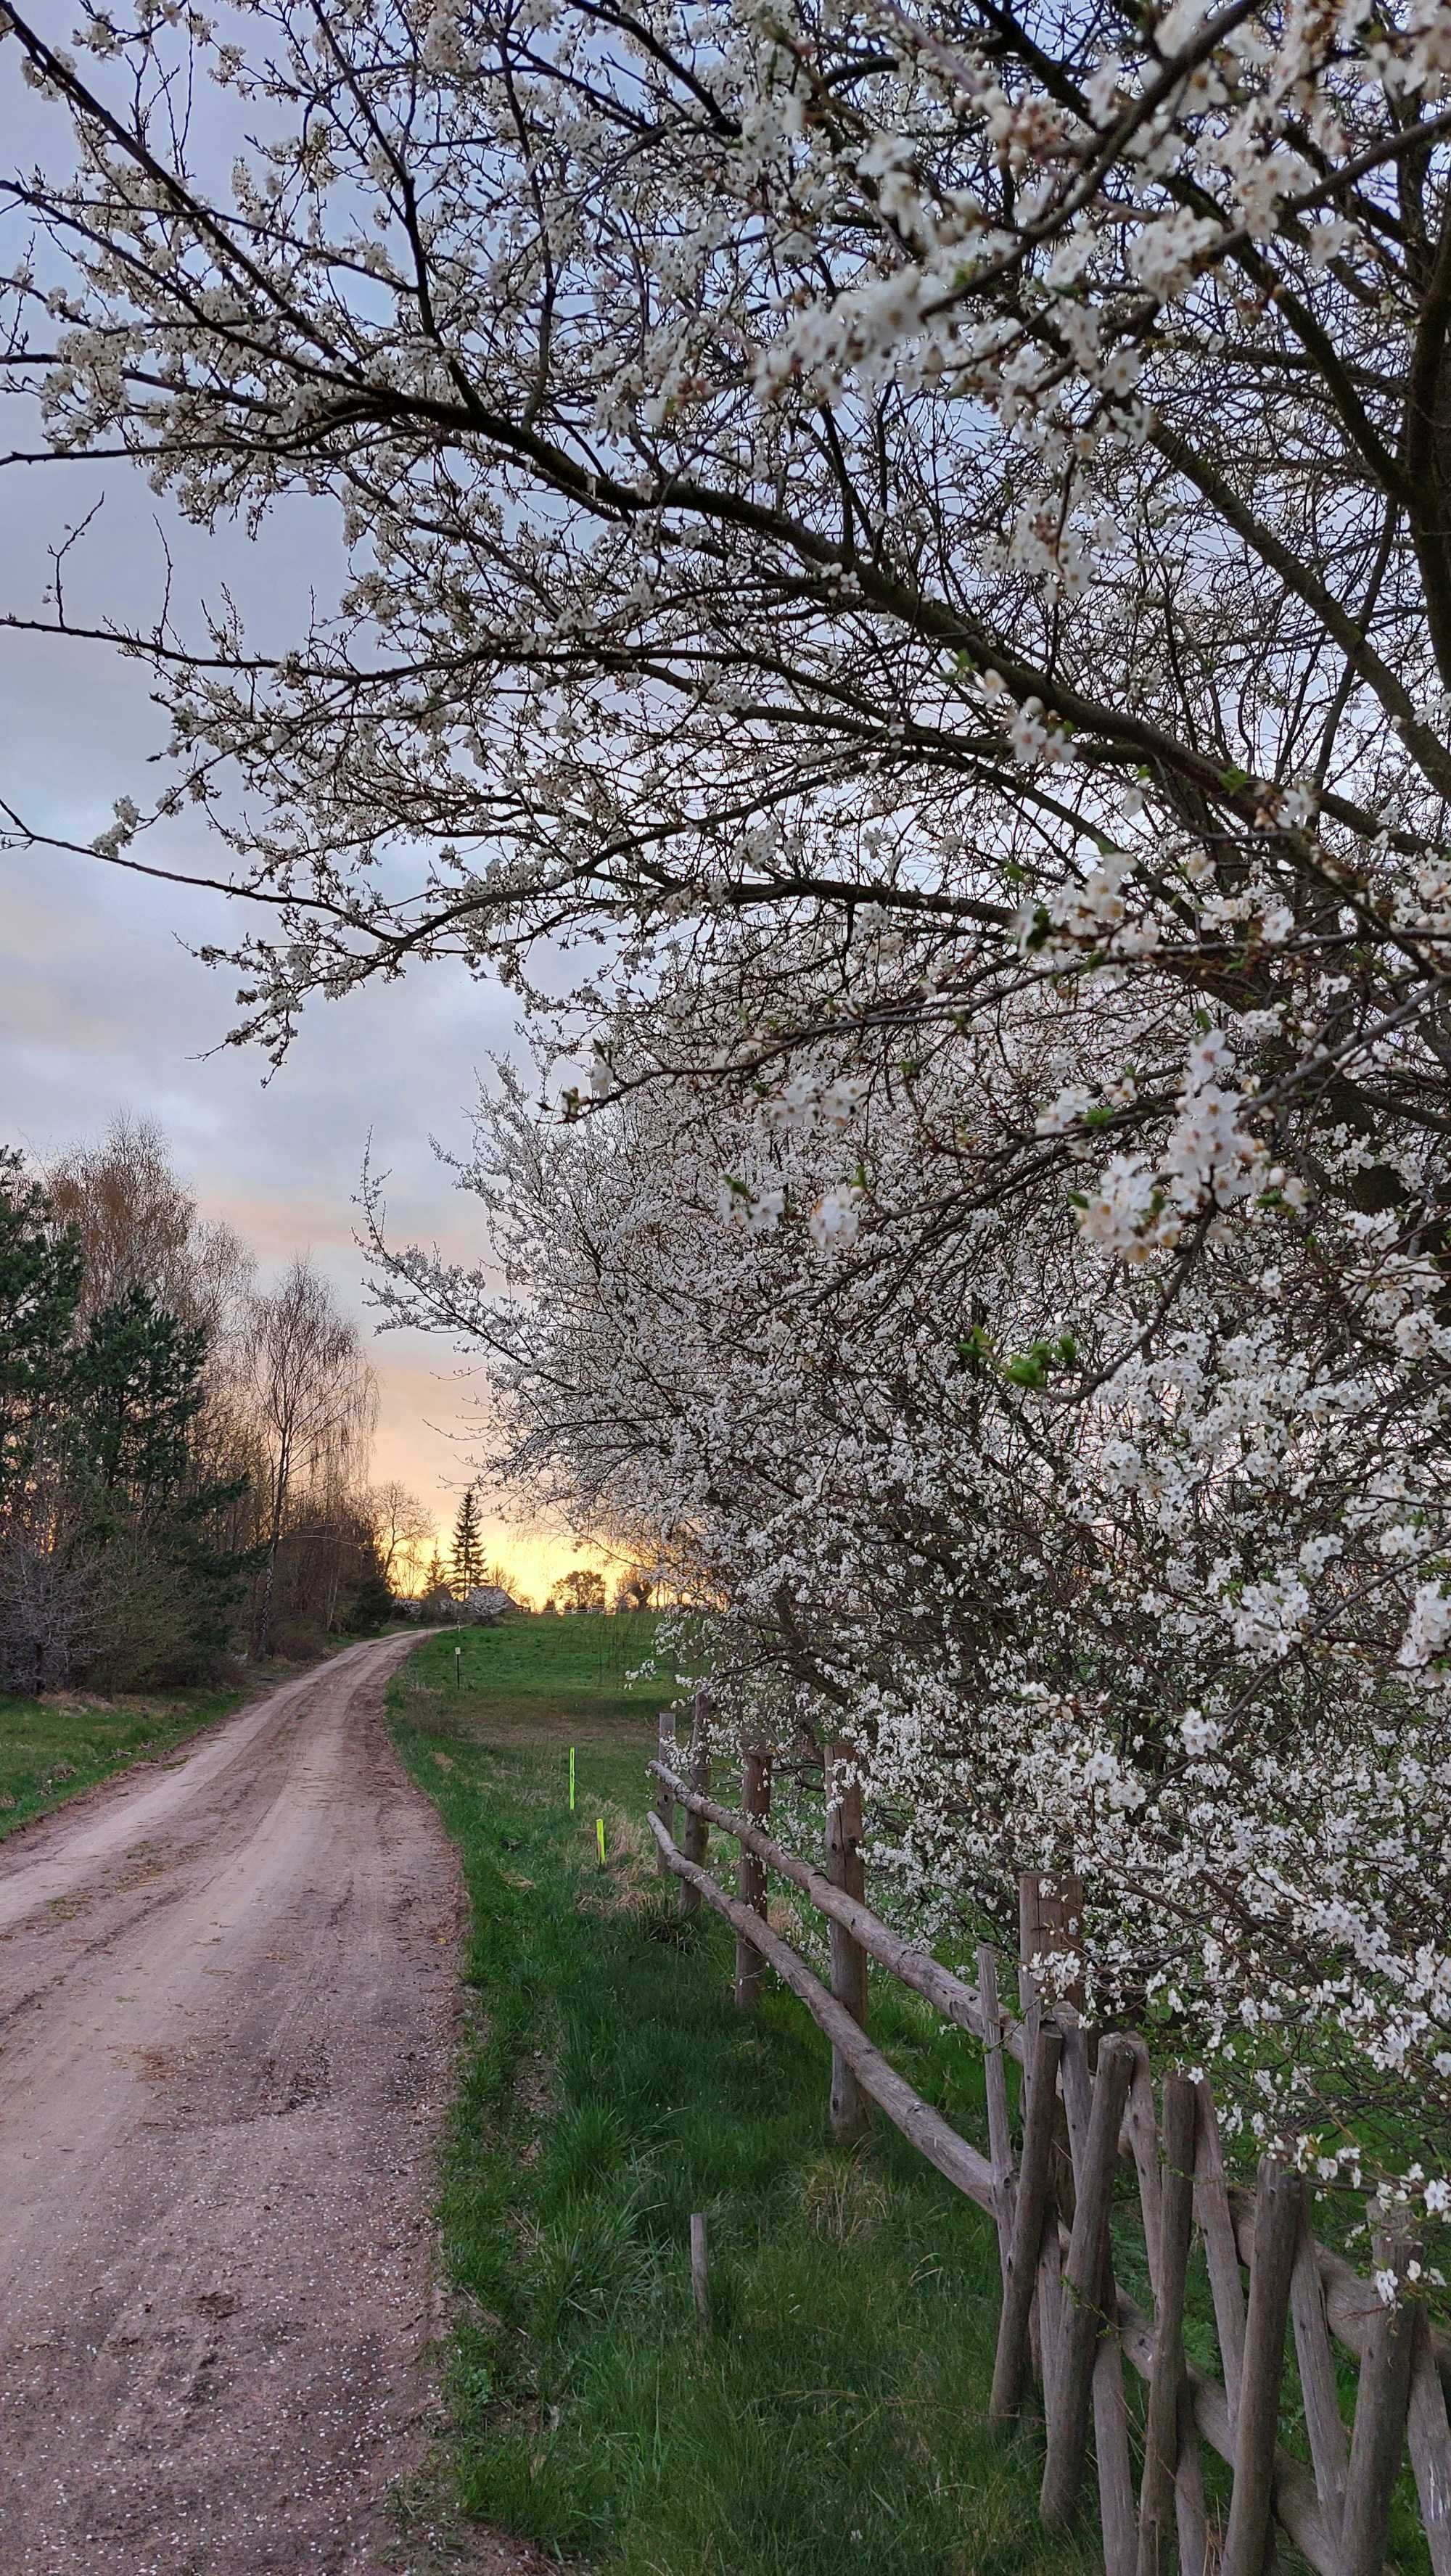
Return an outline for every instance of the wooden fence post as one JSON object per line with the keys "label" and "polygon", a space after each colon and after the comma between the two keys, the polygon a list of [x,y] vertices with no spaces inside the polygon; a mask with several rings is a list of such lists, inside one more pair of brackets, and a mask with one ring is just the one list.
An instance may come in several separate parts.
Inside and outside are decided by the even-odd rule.
{"label": "wooden fence post", "polygon": [[1010,2118],[1002,2042],[1002,2020],[997,1981],[997,1955],[991,1945],[983,1944],[977,1950],[979,1990],[984,2028],[985,2055],[984,2062],[989,2144],[994,2177],[994,2211],[999,2243],[1000,2271],[1005,2287],[1011,2250],[1014,2191]]}
{"label": "wooden fence post", "polygon": [[1303,2201],[1303,2183],[1298,2173],[1267,2158],[1260,2163],[1256,2198],[1254,2240],[1234,2449],[1232,2499],[1221,2564],[1222,2576],[1261,2576],[1272,2521],[1275,2457],[1292,2272]]}
{"label": "wooden fence post", "polygon": [[[1163,2165],[1159,2196],[1159,2241],[1155,2257],[1155,2340],[1142,2477],[1137,2567],[1139,2576],[1163,2576],[1169,2565],[1169,2538],[1175,2526],[1182,2457],[1193,2434],[1188,2415],[1183,2329],[1186,2280],[1193,2225],[1193,2185],[1197,2100],[1194,2084],[1180,2074],[1171,2074],[1165,2081],[1163,2105]],[[1195,2566],[1186,2555],[1181,2529],[1180,2561],[1197,2576],[1204,2566],[1202,2544]]]}
{"label": "wooden fence post", "polygon": [[[826,1875],[829,1881],[860,1902],[865,1900],[862,1793],[859,1780],[849,1776],[855,1762],[855,1747],[838,1739],[826,1747],[824,1765],[826,1796]],[[830,1925],[831,1992],[864,2030],[867,2024],[867,1953],[844,1926],[833,1921]],[[869,2124],[869,2105],[845,2059],[833,2048],[830,2104],[831,2130],[839,2143],[853,2143],[864,2135]]]}
{"label": "wooden fence post", "polygon": [[1204,2241],[1231,2428],[1237,2423],[1245,2341],[1245,2298],[1213,2094],[1207,2077],[1200,2079],[1195,2172],[1196,2211]]}
{"label": "wooden fence post", "polygon": [[[752,1747],[743,1757],[743,1812],[763,1829],[769,1820],[772,1794],[772,1761],[770,1753]],[[743,1934],[736,1936],[735,1997],[738,2008],[752,2011],[759,2005],[766,1967],[760,1953]],[[741,1903],[763,1918],[766,1913],[766,1868],[764,1862],[743,1844],[739,1847],[738,1892]]]}
{"label": "wooden fence post", "polygon": [[1451,2437],[1445,2393],[1424,2305],[1417,2302],[1414,2318],[1414,2337],[1408,2417],[1408,2440],[1433,2576],[1451,2576]]}
{"label": "wooden fence post", "polygon": [[[1051,2222],[1050,2171],[1056,2112],[1056,2087],[1061,2041],[1057,2026],[1042,2022],[1037,2032],[1027,2096],[1023,2141],[990,2404],[991,2422],[1000,2429],[1010,2424],[1018,2412],[1031,2351],[1030,2319],[1045,2224]],[[1045,2377],[1049,2358],[1045,2347]]]}
{"label": "wooden fence post", "polygon": [[697,2323],[701,2331],[707,2331],[710,2322],[709,2285],[708,2227],[706,2213],[690,2213],[689,2226],[692,2291]]}
{"label": "wooden fence post", "polygon": [[[689,1785],[698,1795],[709,1795],[711,1768],[708,1732],[709,1703],[704,1686],[700,1684],[695,1692],[693,1704]],[[704,1866],[708,1843],[708,1827],[704,1819],[687,1808],[682,1844],[685,1857],[699,1866]],[[681,1881],[681,1912],[688,1916],[698,1911],[701,1904],[700,1892],[686,1881]]]}
{"label": "wooden fence post", "polygon": [[1391,2496],[1399,2471],[1406,2423],[1415,2337],[1415,2309],[1406,2295],[1409,2264],[1415,2253],[1404,2211],[1373,2236],[1376,2273],[1391,2275],[1396,2294],[1390,2304],[1377,2300],[1362,2356],[1346,2487],[1340,2563],[1341,2576],[1379,2576],[1389,2519]]}
{"label": "wooden fence post", "polygon": [[[1033,1960],[1043,1955],[1078,1951],[1082,1949],[1083,1880],[1071,1872],[1042,1873],[1028,1871],[1019,1875],[1019,1946],[1021,1966],[1031,1973]],[[1084,2007],[1084,1983],[1078,1975],[1057,1998],[1081,2017]],[[1037,1979],[1032,1977],[1032,1989],[1036,1996]]]}
{"label": "wooden fence post", "polygon": [[1324,2290],[1307,2213],[1302,2215],[1291,2282],[1291,2311],[1304,2410],[1317,2494],[1332,2531],[1342,2526],[1348,2457],[1345,2429],[1340,2411],[1337,2375],[1326,2314]]}
{"label": "wooden fence post", "polygon": [[1076,2510],[1085,2461],[1095,2353],[1104,2317],[1109,2212],[1118,2154],[1118,2139],[1134,2064],[1132,2043],[1113,2033],[1101,2042],[1065,2273],[1054,2395],[1048,2410],[1048,2443],[1039,2510],[1049,2529],[1066,2524]]}
{"label": "wooden fence post", "polygon": [[[674,1840],[675,1828],[676,1800],[657,1775],[652,1805],[654,1813],[659,1819],[667,1836]],[[662,1710],[658,1722],[657,1757],[661,1769],[674,1770],[673,1729],[670,1717]],[[671,1875],[663,1850],[657,1847],[657,1871],[663,1878]]]}

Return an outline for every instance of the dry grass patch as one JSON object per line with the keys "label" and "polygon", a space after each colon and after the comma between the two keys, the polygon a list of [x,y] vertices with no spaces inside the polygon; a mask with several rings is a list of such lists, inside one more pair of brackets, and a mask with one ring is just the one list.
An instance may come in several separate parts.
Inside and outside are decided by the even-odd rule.
{"label": "dry grass patch", "polygon": [[800,2178],[800,2196],[803,2213],[815,2232],[840,2248],[876,2234],[888,2214],[892,2196],[867,2155],[858,2153],[849,2156],[831,2155],[808,2167]]}

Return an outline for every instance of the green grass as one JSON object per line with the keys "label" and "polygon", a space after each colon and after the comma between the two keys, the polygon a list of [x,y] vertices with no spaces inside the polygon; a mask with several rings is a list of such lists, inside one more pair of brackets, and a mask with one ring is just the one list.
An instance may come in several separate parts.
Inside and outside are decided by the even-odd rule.
{"label": "green grass", "polygon": [[0,1695],[0,1839],[140,1758],[156,1758],[186,1736],[235,1708],[246,1694],[236,1688],[169,1692],[102,1698],[76,1693],[31,1700]]}
{"label": "green grass", "polygon": [[[244,1686],[206,1687],[104,1696],[80,1691],[50,1694],[38,1701],[0,1694],[0,1839],[137,1761],[157,1759],[261,1691],[279,1685],[307,1668],[307,1662],[271,1657],[251,1668]],[[331,1652],[353,1641],[338,1639]]]}
{"label": "green grass", "polygon": [[486,1699],[493,1727],[517,1708],[534,1726],[543,1708],[562,1722],[572,1716],[606,1727],[622,1719],[642,1728],[669,1694],[665,1684],[630,1678],[654,1656],[658,1621],[648,1612],[622,1617],[588,1614],[560,1618],[541,1616],[512,1619],[495,1628],[468,1628],[436,1635],[407,1665],[402,1688],[455,1694],[457,1672],[465,1698]]}
{"label": "green grass", "polygon": [[[445,2164],[443,2219],[447,2259],[460,2301],[451,2377],[463,2506],[612,2576],[839,2576],[844,2563],[881,2576],[1062,2576],[1101,2564],[1090,2538],[1048,2541],[1036,2522],[1037,2446],[990,2442],[984,2422],[1000,2295],[993,2228],[884,2125],[856,2156],[833,2150],[826,2125],[827,2050],[795,1999],[772,1992],[754,2025],[734,2011],[729,1933],[712,1919],[682,1928],[676,1890],[655,1880],[641,1825],[658,1687],[622,1685],[589,1621],[536,1621],[463,1638],[465,1689],[452,1689],[453,1637],[428,1642],[393,1686],[398,1743],[456,1837],[474,1908],[466,1975],[480,1996]],[[919,2089],[975,2134],[983,2124],[977,2052],[885,1980],[874,1994],[875,2031]],[[711,2222],[713,2319],[708,2336],[695,2329],[688,2279],[688,2218],[698,2208]],[[571,1818],[565,1792],[568,1743],[577,1744],[579,1806]],[[595,1817],[606,1819],[608,1863],[595,1859]]]}

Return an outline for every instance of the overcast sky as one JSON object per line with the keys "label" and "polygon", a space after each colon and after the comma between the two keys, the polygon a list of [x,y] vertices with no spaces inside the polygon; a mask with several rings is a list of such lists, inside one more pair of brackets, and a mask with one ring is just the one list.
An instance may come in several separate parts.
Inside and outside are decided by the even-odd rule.
{"label": "overcast sky", "polygon": [[[0,856],[0,1133],[44,1158],[73,1141],[95,1138],[118,1110],[155,1118],[205,1213],[230,1220],[270,1269],[298,1250],[312,1251],[368,1334],[383,1390],[377,1473],[404,1477],[451,1524],[469,1457],[456,1438],[470,1400],[465,1361],[421,1335],[372,1337],[353,1205],[369,1133],[377,1163],[388,1170],[391,1230],[441,1243],[456,1257],[478,1257],[470,1203],[455,1194],[428,1141],[464,1147],[477,1069],[512,1042],[516,1003],[451,966],[424,967],[402,982],[311,1013],[285,1068],[265,1085],[262,1056],[219,1046],[231,1019],[232,978],[195,962],[182,943],[239,936],[239,907],[122,875],[95,861],[45,855]],[[125,791],[146,805],[158,781],[146,758],[166,732],[142,671],[103,648],[0,633],[0,714],[5,796],[36,827],[89,843]],[[5,608],[32,614],[48,579],[47,550],[102,491],[105,505],[70,574],[75,616],[111,610],[144,621],[163,576],[153,494],[126,465],[16,467],[0,475],[0,547]],[[336,577],[335,533],[328,505],[292,504],[265,526],[255,547],[239,530],[208,539],[169,527],[182,596],[216,595],[224,580],[275,632],[304,610],[310,583],[329,595]],[[575,1559],[567,1541],[508,1532],[504,1506],[492,1531],[534,1588]],[[228,855],[194,818],[176,826],[165,860],[219,875]]]}

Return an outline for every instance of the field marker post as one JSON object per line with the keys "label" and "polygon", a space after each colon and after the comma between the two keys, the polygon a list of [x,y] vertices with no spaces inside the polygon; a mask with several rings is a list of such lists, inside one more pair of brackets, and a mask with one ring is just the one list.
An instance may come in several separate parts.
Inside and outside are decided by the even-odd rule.
{"label": "field marker post", "polygon": [[456,1642],[454,1651],[455,1655],[455,1690],[461,1690],[461,1645]]}
{"label": "field marker post", "polygon": [[604,1820],[602,1816],[596,1818],[596,1835],[598,1854],[601,1867],[605,1864],[606,1852]]}
{"label": "field marker post", "polygon": [[572,1814],[576,1807],[576,1767],[575,1748],[572,1744],[569,1749],[568,1762],[568,1797],[569,1809]]}
{"label": "field marker post", "polygon": [[692,2290],[698,2328],[703,2332],[709,2328],[708,2237],[706,2213],[696,2212],[690,2214],[690,2249]]}
{"label": "field marker post", "polygon": [[[865,1900],[862,1790],[855,1773],[856,1749],[848,1740],[830,1740],[825,1749],[827,1878],[859,1903]],[[833,1920],[830,1925],[831,1992],[864,2031],[867,2023],[868,1987],[866,1952],[847,1929]],[[830,2105],[831,2129],[838,2143],[851,2144],[865,2135],[869,2122],[869,2105],[844,2057],[833,2048]]]}

